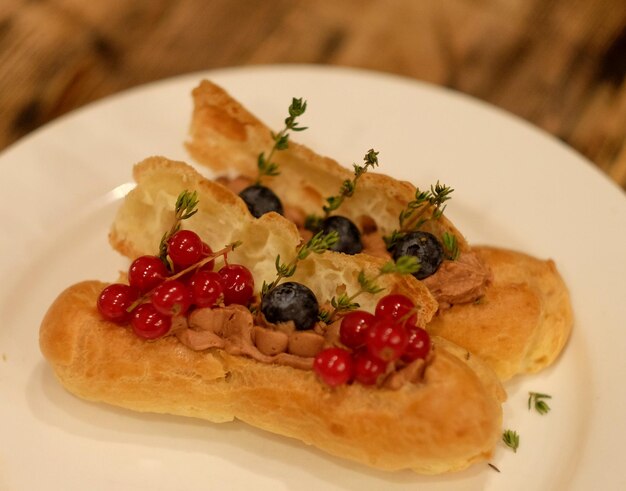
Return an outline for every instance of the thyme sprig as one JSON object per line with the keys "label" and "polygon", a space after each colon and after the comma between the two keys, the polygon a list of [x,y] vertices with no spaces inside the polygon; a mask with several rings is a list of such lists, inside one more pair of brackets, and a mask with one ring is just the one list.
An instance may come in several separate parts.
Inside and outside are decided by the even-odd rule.
{"label": "thyme sprig", "polygon": [[306,259],[311,253],[320,254],[326,251],[336,244],[339,238],[338,234],[335,230],[325,235],[321,230],[307,242],[302,244],[297,250],[294,258],[288,263],[282,263],[279,255],[276,256],[275,265],[277,273],[276,277],[273,282],[267,283],[264,281],[261,292],[262,297],[278,285],[282,279],[294,276],[298,263],[302,260]]}
{"label": "thyme sprig", "polygon": [[344,292],[337,297],[333,296],[330,302],[333,310],[329,311],[321,309],[318,315],[319,319],[327,323],[331,322],[337,314],[354,310],[360,307],[359,303],[355,302],[356,298],[364,293],[376,294],[382,292],[385,288],[380,286],[377,280],[382,276],[388,274],[412,274],[418,271],[420,267],[419,260],[413,256],[402,256],[396,261],[390,260],[382,266],[374,277],[368,277],[362,269],[359,273],[358,280],[360,287],[358,291],[351,295]]}
{"label": "thyme sprig", "polygon": [[529,412],[533,406],[538,413],[542,415],[548,413],[551,409],[547,403],[544,399],[551,399],[550,395],[539,393],[533,392],[529,392],[528,406]]}
{"label": "thyme sprig", "polygon": [[289,131],[297,132],[306,130],[307,127],[299,127],[296,119],[306,112],[307,102],[300,98],[292,98],[292,102],[288,109],[289,115],[284,121],[285,127],[278,133],[270,132],[274,143],[267,157],[264,153],[260,153],[257,160],[258,174],[256,184],[260,184],[262,176],[275,176],[280,174],[278,164],[272,161],[273,156],[276,151],[281,151],[287,149],[289,145]]}
{"label": "thyme sprig", "polygon": [[520,438],[517,432],[512,430],[507,429],[503,432],[502,439],[505,445],[512,449],[515,453],[517,451],[520,442]]}
{"label": "thyme sprig", "polygon": [[387,248],[392,249],[397,242],[409,232],[418,230],[423,224],[429,220],[436,220],[440,218],[444,212],[446,207],[444,203],[450,199],[453,189],[437,181],[436,185],[431,185],[429,190],[422,191],[417,187],[415,194],[415,199],[409,202],[406,207],[399,213],[399,228],[384,238]]}
{"label": "thyme sprig", "polygon": [[[227,254],[233,251],[243,243],[240,241],[236,241],[226,245],[225,247],[205,257],[196,263],[172,275],[167,277],[167,281],[175,280],[185,275],[190,272],[194,271],[217,258],[223,255],[226,262]],[[131,312],[139,305],[152,295],[152,294],[158,286],[143,295],[134,302],[127,308],[127,312]]]}
{"label": "thyme sprig", "polygon": [[181,222],[191,217],[197,213],[197,205],[199,201],[196,190],[192,192],[185,190],[178,195],[175,206],[175,216],[174,221],[169,231],[165,232],[161,239],[159,246],[159,257],[169,270],[173,270],[172,264],[168,259],[168,253],[167,251],[169,238],[181,229]]}
{"label": "thyme sprig", "polygon": [[437,181],[435,185],[431,185],[429,190],[424,191],[416,190],[415,199],[408,203],[407,208],[400,213],[399,222],[400,220],[400,228],[403,229],[408,219],[415,215],[420,220],[412,227],[417,228],[429,219],[422,216],[428,208],[427,204],[434,207],[430,219],[437,219],[444,213],[446,206],[443,204],[451,198],[450,194],[455,190]]}
{"label": "thyme sprig", "polygon": [[324,214],[321,218],[319,215],[312,214],[306,217],[305,228],[312,231],[319,230],[321,224],[331,213],[339,208],[346,198],[352,197],[356,189],[357,183],[361,176],[366,173],[368,169],[378,166],[378,153],[374,149],[370,149],[365,155],[363,159],[364,165],[353,164],[354,170],[354,177],[343,181],[339,190],[339,194],[325,199],[327,204],[322,207]]}

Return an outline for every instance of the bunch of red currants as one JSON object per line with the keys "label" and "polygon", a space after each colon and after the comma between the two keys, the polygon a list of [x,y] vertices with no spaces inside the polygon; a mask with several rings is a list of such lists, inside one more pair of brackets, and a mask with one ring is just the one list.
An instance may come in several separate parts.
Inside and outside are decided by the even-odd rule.
{"label": "bunch of red currants", "polygon": [[325,383],[333,387],[356,381],[364,385],[374,385],[386,373],[390,364],[399,361],[407,364],[419,359],[425,359],[430,351],[431,344],[428,332],[417,326],[417,317],[415,306],[408,297],[398,294],[391,294],[380,299],[373,314],[360,310],[352,311],[343,317],[340,327],[340,341],[347,349],[336,347],[324,349],[314,359],[314,370]]}
{"label": "bunch of red currants", "polygon": [[204,261],[214,254],[212,250],[194,231],[180,230],[172,235],[167,242],[167,254],[173,268],[173,273],[160,257],[148,255],[139,257],[131,263],[128,273],[128,284],[115,283],[104,288],[97,301],[98,310],[104,319],[124,325],[129,322],[136,335],[144,339],[156,339],[165,335],[170,331],[173,316],[184,315],[193,307],[212,307],[222,302],[226,305],[235,304],[247,305],[253,296],[254,282],[252,275],[246,267],[238,264],[226,264],[218,272],[214,272],[214,260]]}

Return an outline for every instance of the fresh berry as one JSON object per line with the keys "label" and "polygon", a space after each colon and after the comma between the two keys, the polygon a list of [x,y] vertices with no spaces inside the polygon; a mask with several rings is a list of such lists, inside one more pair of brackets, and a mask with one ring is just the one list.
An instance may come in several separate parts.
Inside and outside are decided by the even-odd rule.
{"label": "fresh berry", "polygon": [[375,317],[382,319],[389,319],[402,323],[407,326],[415,326],[417,323],[417,314],[409,315],[415,308],[414,303],[406,296],[399,294],[392,294],[382,297],[378,302],[375,311]]}
{"label": "fresh berry", "polygon": [[[213,251],[209,245],[203,242],[202,245],[202,251],[200,260],[204,259],[213,254]],[[213,271],[215,262],[213,259],[197,269],[197,271]]]}
{"label": "fresh berry", "polygon": [[268,292],[263,298],[261,305],[261,310],[265,317],[269,322],[276,323],[293,321],[297,330],[304,330],[312,328],[317,320],[319,305],[315,296],[309,288],[299,283],[293,282],[287,282],[279,285]]}
{"label": "fresh berry", "polygon": [[189,289],[183,282],[176,280],[168,280],[157,287],[152,294],[151,299],[155,309],[160,313],[167,316],[184,315],[191,305],[191,295]]}
{"label": "fresh berry", "polygon": [[174,265],[177,270],[182,270],[198,262],[202,257],[204,246],[202,240],[195,232],[188,230],[180,230],[172,235],[168,242],[168,254]]}
{"label": "fresh berry", "polygon": [[405,328],[399,324],[390,319],[379,319],[368,330],[366,346],[371,355],[385,362],[390,362],[400,358],[404,351],[408,341],[408,336]]}
{"label": "fresh berry", "polygon": [[189,282],[189,286],[191,294],[192,304],[198,307],[212,307],[217,303],[220,297],[223,297],[223,287],[221,281],[221,277],[218,273],[211,271],[206,271],[202,270],[196,272],[191,278]]}
{"label": "fresh berry", "polygon": [[260,184],[256,184],[248,187],[239,193],[239,195],[246,204],[250,212],[254,217],[259,218],[264,214],[272,211],[282,215],[284,213],[282,204],[280,200],[272,190]]}
{"label": "fresh berry", "polygon": [[127,310],[139,296],[138,290],[125,284],[111,284],[103,289],[98,298],[97,303],[98,310],[103,318],[110,321],[118,323],[124,323],[131,319],[131,315]]}
{"label": "fresh berry", "polygon": [[139,257],[132,262],[129,268],[128,275],[128,280],[130,285],[138,289],[142,295],[153,289],[165,280],[169,274],[168,270],[164,263],[156,256],[147,255]]}
{"label": "fresh berry", "polygon": [[159,313],[151,303],[145,303],[138,306],[133,312],[131,320],[131,327],[136,335],[144,339],[156,339],[163,336],[169,332],[171,325],[171,317]]}
{"label": "fresh berry", "polygon": [[364,385],[372,385],[376,384],[380,376],[386,373],[387,363],[373,356],[366,350],[360,350],[354,354],[354,379],[358,382]]}
{"label": "fresh berry", "polygon": [[351,380],[353,375],[353,363],[351,355],[349,351],[339,348],[327,348],[318,353],[314,360],[313,369],[318,376],[329,386],[334,387],[345,384]]}
{"label": "fresh berry", "polygon": [[426,330],[418,327],[412,327],[407,329],[408,339],[407,345],[401,359],[406,362],[411,362],[417,359],[425,359],[429,353],[431,344],[430,337]]}
{"label": "fresh berry", "polygon": [[363,248],[361,240],[361,236],[359,231],[355,224],[347,218],[340,216],[332,216],[323,220],[321,229],[325,235],[333,231],[337,232],[339,239],[330,249],[335,251],[353,255],[361,252]]}
{"label": "fresh berry", "polygon": [[418,271],[412,275],[421,280],[430,276],[437,271],[444,258],[444,252],[443,247],[436,237],[428,232],[417,231],[409,233],[399,240],[394,247],[393,252],[393,257],[395,261],[402,256],[416,256],[420,263],[420,267]]}
{"label": "fresh berry", "polygon": [[[212,272],[214,268],[215,262],[214,260],[210,260],[210,261],[203,265],[195,268],[190,268],[190,270],[181,276],[178,277],[178,279],[188,285],[195,272],[202,271]],[[201,261],[214,253],[212,250],[207,244],[203,242],[203,250],[199,261]],[[178,273],[184,269],[187,269],[187,267],[175,267],[175,272]]]}
{"label": "fresh berry", "polygon": [[247,305],[252,297],[254,289],[254,280],[250,271],[244,266],[236,264],[230,264],[221,268],[218,273],[220,275],[223,288],[224,298],[225,305],[236,304]]}
{"label": "fresh berry", "polygon": [[340,327],[340,341],[346,346],[353,349],[364,345],[366,341],[367,330],[374,323],[376,319],[374,315],[368,312],[357,310],[349,313],[343,317]]}

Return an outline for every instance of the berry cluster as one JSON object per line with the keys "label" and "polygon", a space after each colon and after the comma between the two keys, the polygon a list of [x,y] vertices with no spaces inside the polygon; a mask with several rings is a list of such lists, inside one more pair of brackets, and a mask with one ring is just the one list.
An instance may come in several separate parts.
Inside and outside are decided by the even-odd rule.
{"label": "berry cluster", "polygon": [[157,256],[141,256],[133,261],[128,272],[129,285],[118,283],[109,285],[101,293],[97,302],[97,308],[104,319],[121,324],[129,323],[136,335],[144,339],[155,339],[163,336],[170,331],[173,316],[184,315],[193,307],[212,307],[222,303],[226,305],[235,304],[247,305],[252,298],[254,287],[254,281],[250,272],[246,267],[236,264],[226,264],[218,272],[214,272],[214,260],[209,258],[215,256],[211,248],[194,232],[187,230],[180,230],[172,235],[167,242],[167,253],[171,265],[171,269]]}
{"label": "berry cluster", "polygon": [[425,330],[417,326],[417,318],[415,306],[411,300],[404,295],[392,294],[381,298],[376,307],[375,314],[359,310],[350,312],[342,319],[340,327],[340,341],[346,348],[335,347],[324,349],[314,359],[314,370],[325,383],[333,387],[355,381],[365,385],[375,385],[382,375],[386,374],[391,363],[410,363],[415,360],[426,358],[430,350],[430,337]]}

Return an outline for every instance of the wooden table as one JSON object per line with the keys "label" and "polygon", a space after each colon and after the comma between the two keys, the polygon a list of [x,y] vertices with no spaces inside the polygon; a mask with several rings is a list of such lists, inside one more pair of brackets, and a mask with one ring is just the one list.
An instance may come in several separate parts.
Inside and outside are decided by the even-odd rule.
{"label": "wooden table", "polygon": [[134,0],[0,0],[0,149],[45,123],[74,108],[132,86],[186,72],[238,65],[296,62],[354,66],[400,74],[456,89],[504,108],[541,127],[584,154],[626,190],[626,0]]}

